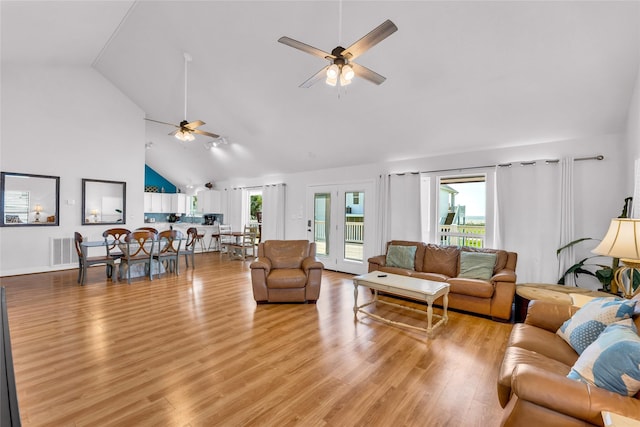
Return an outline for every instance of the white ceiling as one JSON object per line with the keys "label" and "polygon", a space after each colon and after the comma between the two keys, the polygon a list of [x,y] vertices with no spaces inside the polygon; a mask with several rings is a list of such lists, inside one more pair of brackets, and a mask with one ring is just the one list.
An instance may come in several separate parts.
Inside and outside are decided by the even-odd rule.
{"label": "white ceiling", "polygon": [[[178,123],[184,115],[184,51],[194,57],[189,66],[188,119],[207,122],[201,129],[225,136],[232,144],[212,150],[204,149],[205,136],[185,145],[168,135],[172,127],[146,122],[147,141],[154,144],[147,152],[147,164],[179,186],[207,182],[380,162],[499,147],[538,143],[623,132],[640,58],[640,1],[613,2],[543,1],[343,1],[341,32],[339,1],[77,1],[15,2],[2,0],[2,62],[92,65],[139,106],[149,118]],[[360,79],[341,92],[320,82],[308,90],[297,86],[326,65],[325,61],[276,42],[283,34],[329,52],[339,43],[346,47],[387,19],[391,19],[400,29],[356,61],[388,78],[380,87]]]}

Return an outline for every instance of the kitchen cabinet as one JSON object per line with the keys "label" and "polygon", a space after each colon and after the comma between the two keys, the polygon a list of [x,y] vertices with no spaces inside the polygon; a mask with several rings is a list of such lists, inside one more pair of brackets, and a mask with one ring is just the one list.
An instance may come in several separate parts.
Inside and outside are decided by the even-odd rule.
{"label": "kitchen cabinet", "polygon": [[190,213],[190,209],[188,209],[189,199],[185,194],[179,193],[171,194],[171,204],[170,213],[181,214],[186,214]]}
{"label": "kitchen cabinet", "polygon": [[172,194],[170,193],[154,193],[144,192],[144,213],[188,213],[187,206],[187,199],[186,195],[179,193]]}
{"label": "kitchen cabinet", "polygon": [[206,190],[204,191],[199,191],[197,194],[197,200],[198,212],[202,214],[209,213],[221,213],[221,196],[220,191],[216,190]]}

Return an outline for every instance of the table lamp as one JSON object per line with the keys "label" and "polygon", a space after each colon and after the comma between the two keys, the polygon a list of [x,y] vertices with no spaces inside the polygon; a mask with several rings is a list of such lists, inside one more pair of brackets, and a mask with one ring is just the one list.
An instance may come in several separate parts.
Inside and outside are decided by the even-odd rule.
{"label": "table lamp", "polygon": [[[640,269],[640,219],[618,218],[613,218],[611,222],[609,229],[599,245],[592,250],[593,253],[614,258],[619,258],[623,265],[615,271],[611,289],[612,292],[617,292],[618,288],[622,291],[625,298],[630,298],[640,291],[640,288],[634,292],[633,285],[634,269]],[[624,279],[628,276],[628,280]]]}
{"label": "table lamp", "polygon": [[36,204],[34,207],[35,215],[35,222],[40,222],[40,214],[43,210],[42,206],[40,204]]}

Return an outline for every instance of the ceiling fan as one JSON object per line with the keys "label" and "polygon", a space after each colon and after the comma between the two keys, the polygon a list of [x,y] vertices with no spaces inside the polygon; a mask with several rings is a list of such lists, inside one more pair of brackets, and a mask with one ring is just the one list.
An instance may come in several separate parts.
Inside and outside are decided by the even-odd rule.
{"label": "ceiling fan", "polygon": [[193,141],[195,138],[194,134],[208,136],[215,139],[221,138],[219,135],[197,129],[199,127],[205,124],[205,122],[198,120],[189,123],[187,119],[187,74],[188,62],[191,62],[192,58],[188,53],[184,53],[185,65],[185,94],[184,119],[178,125],[171,123],[164,122],[148,118],[145,118],[145,120],[157,123],[164,124],[176,127],[177,129],[168,135],[173,135],[178,139],[182,141]]}
{"label": "ceiling fan", "polygon": [[308,88],[326,76],[326,83],[333,86],[339,83],[342,87],[350,84],[352,79],[357,76],[378,85],[382,84],[387,79],[379,74],[352,61],[399,29],[391,20],[387,20],[347,48],[338,45],[329,53],[285,36],[278,39],[279,42],[315,56],[328,60],[331,63],[301,84],[301,88]]}

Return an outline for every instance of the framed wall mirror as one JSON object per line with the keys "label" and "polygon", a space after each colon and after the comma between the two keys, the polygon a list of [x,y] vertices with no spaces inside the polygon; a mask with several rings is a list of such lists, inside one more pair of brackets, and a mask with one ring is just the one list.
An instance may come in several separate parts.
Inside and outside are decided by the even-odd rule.
{"label": "framed wall mirror", "polygon": [[6,172],[0,172],[0,226],[59,226],[59,197],[60,177],[52,176]]}
{"label": "framed wall mirror", "polygon": [[107,224],[125,224],[126,220],[126,182],[111,181],[88,179],[82,179],[82,225]]}

